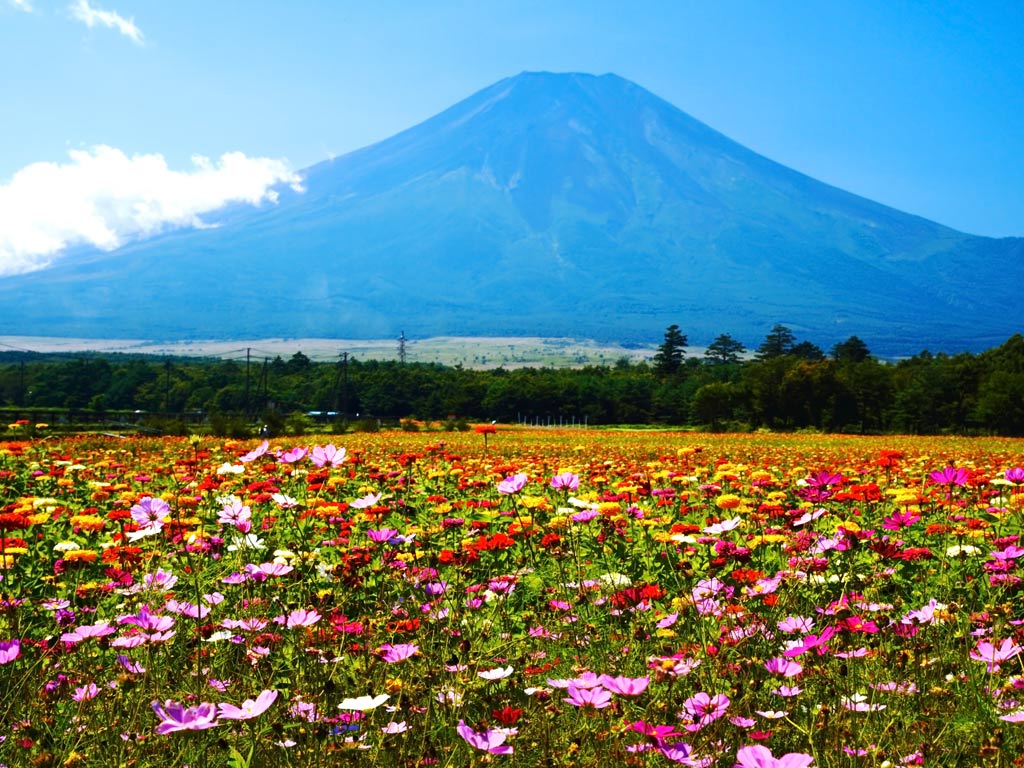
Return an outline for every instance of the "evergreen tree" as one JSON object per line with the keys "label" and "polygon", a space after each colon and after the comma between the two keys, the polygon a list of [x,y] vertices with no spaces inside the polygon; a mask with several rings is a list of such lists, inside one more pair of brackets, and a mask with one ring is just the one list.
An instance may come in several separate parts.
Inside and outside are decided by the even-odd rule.
{"label": "evergreen tree", "polygon": [[870,356],[870,352],[865,342],[855,335],[850,337],[844,342],[838,343],[833,346],[831,351],[831,355],[834,360],[841,363],[845,362],[856,363],[865,362]]}
{"label": "evergreen tree", "polygon": [[767,360],[790,354],[795,344],[795,336],[790,328],[777,323],[770,331],[757,351],[756,356],[757,360]]}
{"label": "evergreen tree", "polygon": [[739,363],[741,359],[741,356],[746,350],[745,346],[740,342],[734,339],[728,334],[721,334],[706,349],[705,356],[710,363],[721,364]]}
{"label": "evergreen tree", "polygon": [[685,355],[685,348],[688,343],[687,335],[682,334],[677,324],[672,324],[666,330],[663,341],[653,359],[654,367],[656,372],[667,375],[674,374],[681,368]]}

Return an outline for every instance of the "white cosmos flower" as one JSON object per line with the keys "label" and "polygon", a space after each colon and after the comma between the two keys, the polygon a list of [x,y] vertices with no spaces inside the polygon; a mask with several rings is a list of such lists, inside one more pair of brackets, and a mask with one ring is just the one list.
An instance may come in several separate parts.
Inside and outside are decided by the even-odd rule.
{"label": "white cosmos flower", "polygon": [[366,695],[355,698],[346,698],[338,705],[338,709],[360,711],[368,711],[374,709],[382,704],[390,698],[388,694],[382,694],[375,697]]}

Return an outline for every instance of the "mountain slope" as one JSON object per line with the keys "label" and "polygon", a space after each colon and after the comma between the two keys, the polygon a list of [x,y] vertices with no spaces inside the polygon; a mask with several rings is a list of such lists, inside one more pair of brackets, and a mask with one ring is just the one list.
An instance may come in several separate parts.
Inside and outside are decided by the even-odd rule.
{"label": "mountain slope", "polygon": [[0,333],[161,338],[250,338],[275,335],[361,338],[455,334],[576,336],[619,341],[656,340],[669,323],[679,323],[695,344],[725,332],[754,345],[776,321],[825,346],[857,333],[878,353],[915,352],[922,348],[975,349],[999,344],[1023,324],[1014,293],[1024,264],[1024,240],[973,237],[836,189],[759,156],[628,81],[612,75],[525,73],[492,85],[436,116],[383,142],[307,169],[303,194],[284,190],[277,205],[226,210],[213,229],[178,231],[108,253],[81,255],[41,272],[0,280]]}

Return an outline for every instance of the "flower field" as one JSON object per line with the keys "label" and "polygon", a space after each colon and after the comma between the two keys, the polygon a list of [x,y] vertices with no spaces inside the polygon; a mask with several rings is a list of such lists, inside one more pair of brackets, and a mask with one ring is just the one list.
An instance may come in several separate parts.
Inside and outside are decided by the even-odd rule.
{"label": "flower field", "polygon": [[1024,561],[1024,445],[1021,441],[484,429],[473,434],[385,433],[241,443],[207,437],[184,439],[82,437],[0,443],[0,764],[8,766],[393,766],[500,764],[531,766],[1024,766],[1024,604],[1018,560]]}

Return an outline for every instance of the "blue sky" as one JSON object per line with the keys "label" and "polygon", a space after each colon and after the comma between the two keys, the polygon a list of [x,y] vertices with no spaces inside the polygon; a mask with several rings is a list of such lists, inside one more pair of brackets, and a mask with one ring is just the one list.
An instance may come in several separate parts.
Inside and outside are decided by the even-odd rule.
{"label": "blue sky", "polygon": [[41,265],[62,248],[84,241],[112,248],[130,236],[200,221],[203,213],[228,200],[265,201],[275,183],[298,183],[295,170],[386,138],[498,80],[525,70],[614,72],[635,82],[753,150],[830,184],[971,233],[995,236],[1024,235],[1024,3],[921,0],[669,2],[418,0],[262,2],[258,0],[0,0],[0,275]]}

